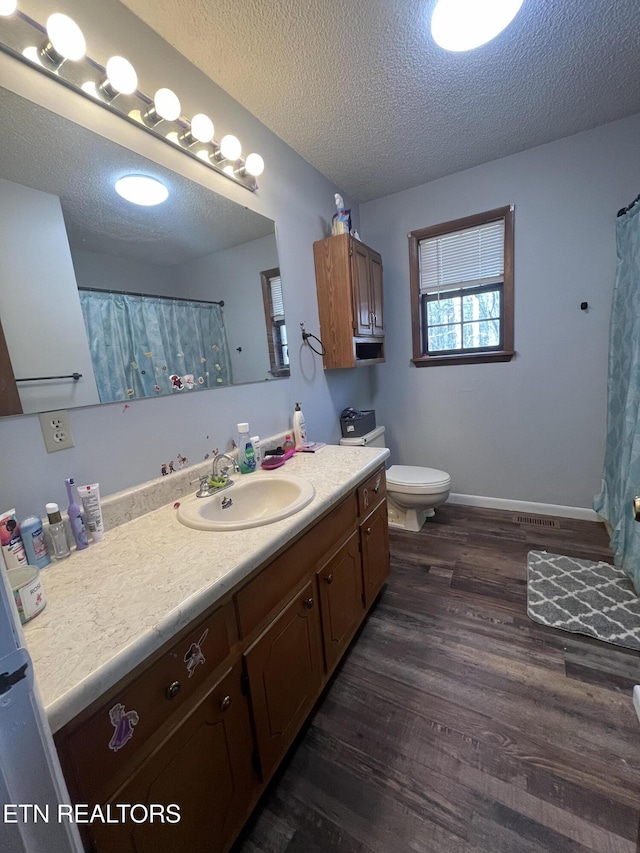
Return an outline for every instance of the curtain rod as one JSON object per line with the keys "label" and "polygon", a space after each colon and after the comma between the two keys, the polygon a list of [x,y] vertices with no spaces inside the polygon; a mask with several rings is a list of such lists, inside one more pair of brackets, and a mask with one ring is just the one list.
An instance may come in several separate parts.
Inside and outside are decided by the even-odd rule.
{"label": "curtain rod", "polygon": [[632,209],[640,200],[640,193],[628,206],[620,209],[617,214],[617,217],[621,217]]}
{"label": "curtain rod", "polygon": [[163,299],[168,299],[176,301],[180,301],[199,302],[205,304],[212,304],[224,307],[224,300],[216,301],[179,297],[171,297],[152,294],[119,290],[94,288],[90,287],[78,287],[78,291],[83,291],[101,293],[109,293],[119,295],[126,295],[138,297],[143,297]]}

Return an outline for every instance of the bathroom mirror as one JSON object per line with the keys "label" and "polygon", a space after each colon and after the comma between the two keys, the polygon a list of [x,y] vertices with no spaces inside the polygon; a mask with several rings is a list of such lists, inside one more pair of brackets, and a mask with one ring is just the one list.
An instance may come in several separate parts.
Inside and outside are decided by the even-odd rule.
{"label": "bathroom mirror", "polygon": [[[221,303],[226,341],[228,370],[206,378],[223,360],[218,339],[200,377],[189,383],[176,383],[155,393],[185,394],[204,389],[282,378],[289,374],[284,311],[274,224],[271,220],[0,87],[0,288],[0,318],[24,413],[107,402],[96,388],[78,288]],[[115,180],[129,174],[151,175],[165,185],[170,196],[161,204],[150,208],[126,202],[114,191]],[[153,367],[181,377],[181,346]],[[143,355],[135,369],[150,367]],[[83,379],[66,378],[80,372]]]}

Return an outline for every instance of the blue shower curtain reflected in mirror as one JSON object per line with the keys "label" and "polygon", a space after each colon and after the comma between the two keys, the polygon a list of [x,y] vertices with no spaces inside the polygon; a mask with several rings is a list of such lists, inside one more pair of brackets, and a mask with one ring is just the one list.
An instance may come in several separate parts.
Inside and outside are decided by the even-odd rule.
{"label": "blue shower curtain reflected in mirror", "polygon": [[80,298],[95,375],[101,402],[111,402],[172,394],[186,393],[207,388],[221,387],[232,384],[230,361],[222,308],[214,303],[80,289]]}
{"label": "blue shower curtain reflected in mirror", "polygon": [[640,523],[635,521],[632,502],[635,496],[640,494],[640,201],[636,200],[625,212],[618,216],[616,225],[617,265],[610,327],[608,391],[607,433],[602,490],[594,500],[594,508],[608,523],[612,529],[611,544],[615,557],[615,563],[623,568],[633,583],[636,593],[640,595]]}

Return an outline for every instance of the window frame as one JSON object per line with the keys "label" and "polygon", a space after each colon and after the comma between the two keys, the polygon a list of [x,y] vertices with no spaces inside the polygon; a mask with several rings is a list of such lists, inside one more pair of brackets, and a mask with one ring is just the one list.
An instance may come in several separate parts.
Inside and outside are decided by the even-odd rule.
{"label": "window frame", "polygon": [[269,373],[275,378],[290,377],[290,364],[280,364],[276,349],[288,348],[288,344],[282,344],[281,333],[281,327],[286,325],[286,319],[274,320],[271,293],[271,280],[280,276],[280,269],[277,267],[260,273],[267,337],[267,342],[270,365]]}
{"label": "window frame", "polygon": [[[410,232],[408,236],[409,252],[413,355],[411,361],[417,367],[423,367],[450,364],[459,364],[501,362],[510,361],[515,354],[514,347],[514,206],[510,205]],[[470,351],[433,355],[424,352],[423,341],[422,306],[420,291],[420,242],[426,239],[445,235],[480,226],[500,219],[504,220],[505,227],[504,240],[504,273],[502,287],[502,349],[491,350]]]}

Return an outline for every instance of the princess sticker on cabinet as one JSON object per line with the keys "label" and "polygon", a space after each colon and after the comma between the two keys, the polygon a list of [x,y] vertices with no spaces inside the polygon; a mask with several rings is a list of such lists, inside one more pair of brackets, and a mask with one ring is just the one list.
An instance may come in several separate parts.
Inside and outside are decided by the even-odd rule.
{"label": "princess sticker on cabinet", "polygon": [[192,676],[195,669],[199,664],[204,664],[206,661],[201,648],[208,634],[209,629],[207,628],[202,635],[197,643],[192,643],[185,655],[184,660],[187,665],[187,669],[189,678]]}
{"label": "princess sticker on cabinet", "polygon": [[113,706],[109,712],[109,716],[115,731],[109,743],[109,748],[115,752],[122,748],[133,736],[133,727],[139,722],[139,715],[134,709],[125,713],[125,705],[118,703]]}

